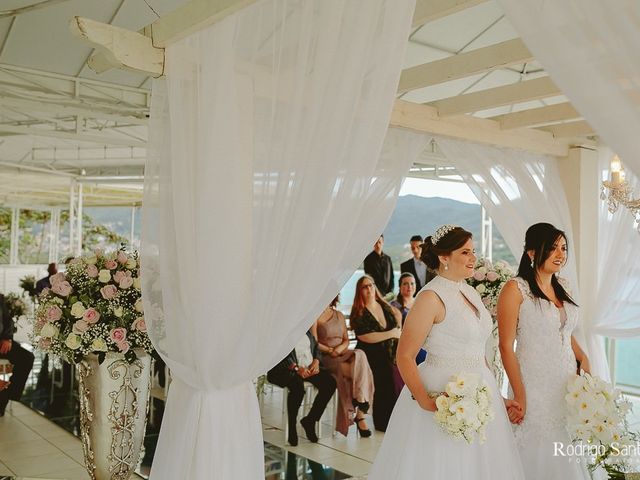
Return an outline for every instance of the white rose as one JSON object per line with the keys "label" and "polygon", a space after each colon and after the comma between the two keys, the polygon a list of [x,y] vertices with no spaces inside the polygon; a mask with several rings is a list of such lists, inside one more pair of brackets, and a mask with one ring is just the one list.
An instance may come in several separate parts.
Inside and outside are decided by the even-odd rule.
{"label": "white rose", "polygon": [[483,266],[483,267],[478,268],[477,271],[482,272],[480,273],[486,274],[488,272],[487,268]]}
{"label": "white rose", "polygon": [[475,287],[475,288],[478,293],[481,294],[486,292],[486,288],[484,284],[480,284]]}
{"label": "white rose", "polygon": [[116,317],[122,317],[123,313],[123,308],[119,306],[113,309],[113,312]]}
{"label": "white rose", "polygon": [[73,304],[71,308],[71,313],[74,317],[78,318],[82,318],[86,309],[82,303],[78,301]]}
{"label": "white rose", "polygon": [[135,303],[134,307],[135,311],[139,312],[143,312],[143,303],[142,299],[138,299]]}
{"label": "white rose", "polygon": [[133,285],[136,290],[141,290],[141,282],[139,277],[137,277],[133,279]]}
{"label": "white rose", "polygon": [[99,271],[98,280],[103,283],[108,283],[111,279],[111,274],[109,270],[107,269],[103,269]]}
{"label": "white rose", "polygon": [[97,257],[94,255],[89,255],[91,256],[84,257],[84,262],[89,265],[95,265],[97,262]]}
{"label": "white rose", "polygon": [[93,351],[99,351],[106,352],[108,349],[106,342],[101,338],[97,338],[93,340],[91,347]]}
{"label": "white rose", "polygon": [[80,336],[77,335],[73,333],[70,333],[66,339],[65,341],[65,345],[69,348],[73,350],[74,350],[78,349],[81,345],[81,341]]}
{"label": "white rose", "polygon": [[59,329],[54,325],[50,323],[46,323],[43,327],[41,331],[40,335],[45,338],[53,338],[57,336],[59,332]]}
{"label": "white rose", "polygon": [[137,261],[133,258],[129,258],[126,262],[125,267],[128,269],[134,269],[137,265]]}

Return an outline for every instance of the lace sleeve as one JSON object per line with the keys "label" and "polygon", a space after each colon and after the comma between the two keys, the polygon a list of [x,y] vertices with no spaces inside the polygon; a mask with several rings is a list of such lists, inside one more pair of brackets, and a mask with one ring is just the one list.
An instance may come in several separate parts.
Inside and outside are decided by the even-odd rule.
{"label": "lace sleeve", "polygon": [[569,283],[568,280],[563,277],[558,276],[556,277],[559,283],[563,288],[569,296],[573,298],[573,293]]}
{"label": "lace sleeve", "polygon": [[515,282],[523,297],[523,298],[527,298],[533,299],[533,295],[531,292],[528,282],[524,279],[520,277],[515,277],[511,279]]}

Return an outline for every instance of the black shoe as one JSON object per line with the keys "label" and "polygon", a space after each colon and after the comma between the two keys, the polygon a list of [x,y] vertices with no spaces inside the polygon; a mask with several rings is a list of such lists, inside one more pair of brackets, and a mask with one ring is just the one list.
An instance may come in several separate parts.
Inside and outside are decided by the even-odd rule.
{"label": "black shoe", "polygon": [[316,422],[308,417],[305,417],[300,420],[300,423],[305,431],[307,438],[313,443],[318,443],[318,438],[315,432],[315,424]]}
{"label": "black shoe", "polygon": [[362,438],[366,438],[371,437],[372,433],[370,429],[361,429],[359,425],[359,422],[365,420],[364,416],[363,418],[356,418],[355,421],[356,426],[359,433]]}
{"label": "black shoe", "polygon": [[294,447],[298,445],[298,437],[296,429],[294,423],[293,428],[289,427],[288,438],[288,442],[290,445]]}
{"label": "black shoe", "polygon": [[368,413],[370,406],[369,402],[365,401],[366,402],[358,402],[355,398],[354,400],[353,398],[352,403],[354,407],[360,409],[358,410],[364,414]]}

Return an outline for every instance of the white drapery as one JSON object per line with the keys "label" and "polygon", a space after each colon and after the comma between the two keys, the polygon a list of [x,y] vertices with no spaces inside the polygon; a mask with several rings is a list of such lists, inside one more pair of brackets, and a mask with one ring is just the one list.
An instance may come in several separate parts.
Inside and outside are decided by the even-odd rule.
{"label": "white drapery", "polygon": [[504,12],[530,50],[575,107],[611,148],[621,156],[622,160],[636,175],[640,176],[640,95],[640,3],[636,0],[619,0],[612,2],[597,0],[565,0],[559,1],[537,0],[497,0]]}
{"label": "white drapery", "polygon": [[143,293],[151,340],[172,370],[172,382],[151,474],[151,479],[264,479],[261,422],[251,380],[285,356],[366,255],[392,213],[403,176],[426,143],[423,136],[406,131],[387,130],[414,8],[413,0],[328,0],[320,2],[270,0],[257,3],[212,26],[170,46],[166,52],[166,81],[155,81],[153,93],[150,155],[146,166],[142,245]]}

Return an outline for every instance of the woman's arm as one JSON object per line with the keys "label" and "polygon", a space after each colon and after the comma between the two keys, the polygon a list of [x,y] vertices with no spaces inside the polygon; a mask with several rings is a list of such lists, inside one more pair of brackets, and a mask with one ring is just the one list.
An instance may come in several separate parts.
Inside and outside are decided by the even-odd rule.
{"label": "woman's arm", "polygon": [[333,348],[333,352],[336,356],[341,354],[348,350],[349,346],[349,341],[348,334],[345,317],[341,312],[337,312],[338,318],[340,319],[342,326],[342,343]]}
{"label": "woman's arm", "polygon": [[435,322],[444,319],[444,306],[435,292],[427,291],[418,296],[412,308],[407,316],[397,349],[396,362],[405,383],[420,406],[424,409],[432,412],[436,410],[435,400],[430,397],[421,380],[415,360],[416,356]]}
{"label": "woman's arm", "polygon": [[369,343],[373,344],[378,343],[393,338],[400,338],[401,330],[397,327],[396,327],[388,331],[380,332],[374,332],[363,334],[357,335],[357,339],[365,343]]}
{"label": "woman's arm", "polygon": [[524,417],[526,409],[526,392],[522,381],[519,362],[515,354],[514,347],[518,322],[519,311],[523,298],[515,281],[511,280],[506,283],[501,292],[498,300],[497,309],[497,315],[499,335],[499,347],[503,364],[514,394],[514,400],[519,404],[520,408],[518,411],[512,410],[508,411],[510,420],[514,423],[520,423]]}
{"label": "woman's arm", "polygon": [[579,364],[578,373],[579,374],[579,370],[583,370],[586,373],[591,374],[591,369],[589,360],[587,355],[582,349],[577,341],[573,335],[571,337],[571,343],[574,354]]}

